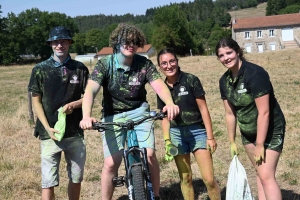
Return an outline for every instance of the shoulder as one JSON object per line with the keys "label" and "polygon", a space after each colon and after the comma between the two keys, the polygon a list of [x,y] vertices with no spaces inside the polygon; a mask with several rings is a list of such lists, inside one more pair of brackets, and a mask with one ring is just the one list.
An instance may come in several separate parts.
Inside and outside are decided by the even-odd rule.
{"label": "shoulder", "polygon": [[220,84],[222,82],[225,82],[226,78],[230,75],[229,72],[229,70],[228,70],[225,72],[224,73],[219,80]]}
{"label": "shoulder", "polygon": [[251,77],[262,76],[268,76],[268,72],[262,67],[258,65],[251,62],[245,61],[243,61],[243,63],[245,66],[245,74],[251,76]]}
{"label": "shoulder", "polygon": [[185,77],[189,79],[195,80],[199,80],[199,79],[196,75],[189,73],[181,71],[183,77]]}
{"label": "shoulder", "polygon": [[54,65],[51,59],[46,59],[48,60],[45,60],[41,62],[36,64],[33,69],[36,70],[43,70],[47,68],[48,67],[54,67]]}
{"label": "shoulder", "polygon": [[84,70],[88,68],[81,62],[76,60],[71,59],[70,61],[73,66],[76,66],[77,69],[84,69]]}
{"label": "shoulder", "polygon": [[136,54],[134,56],[135,61],[139,64],[152,64],[153,65],[152,61],[144,56],[143,56]]}

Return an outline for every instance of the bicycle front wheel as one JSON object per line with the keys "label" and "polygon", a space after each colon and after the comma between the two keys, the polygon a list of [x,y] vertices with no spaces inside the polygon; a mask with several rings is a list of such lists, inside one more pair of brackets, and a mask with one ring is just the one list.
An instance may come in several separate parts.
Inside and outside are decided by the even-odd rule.
{"label": "bicycle front wheel", "polygon": [[133,191],[135,199],[136,200],[146,200],[147,198],[146,193],[145,180],[143,170],[141,165],[137,165],[132,167],[132,177]]}

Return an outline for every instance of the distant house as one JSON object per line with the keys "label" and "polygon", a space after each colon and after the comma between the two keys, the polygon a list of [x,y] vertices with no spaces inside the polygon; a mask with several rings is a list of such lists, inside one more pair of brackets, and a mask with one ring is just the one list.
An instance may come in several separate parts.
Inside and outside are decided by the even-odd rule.
{"label": "distant house", "polygon": [[[147,58],[148,58],[155,53],[153,46],[151,44],[147,44],[146,46],[145,44],[143,48],[138,48],[136,53],[140,55],[145,56]],[[98,60],[103,57],[109,55],[113,54],[113,50],[112,47],[106,47],[102,48],[97,54],[98,58]]]}
{"label": "distant house", "polygon": [[295,14],[291,14],[268,16],[256,17],[250,18],[246,18],[232,19],[232,38],[237,41],[238,44],[248,52],[263,52],[282,49],[289,48],[300,48],[300,13]]}
{"label": "distant house", "polygon": [[75,56],[75,60],[82,62],[94,62],[92,61],[97,60],[97,54],[93,53],[89,53],[85,55],[77,55]]}

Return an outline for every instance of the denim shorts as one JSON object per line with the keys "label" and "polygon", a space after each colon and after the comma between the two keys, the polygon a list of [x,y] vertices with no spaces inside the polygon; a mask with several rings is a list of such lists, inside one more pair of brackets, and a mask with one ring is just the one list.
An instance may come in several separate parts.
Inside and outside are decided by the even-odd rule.
{"label": "denim shorts", "polygon": [[198,149],[206,149],[206,143],[207,137],[206,130],[204,126],[205,125],[197,124],[193,124],[191,125],[181,126],[171,127],[170,130],[170,135],[171,141],[178,149],[178,154],[180,155],[184,154],[188,154],[191,152],[193,152]]}
{"label": "denim shorts", "polygon": [[86,149],[85,142],[83,137],[71,137],[69,138],[63,138],[60,142],[49,139],[45,140],[41,140],[41,150],[42,172],[42,188],[48,188],[60,185],[59,184],[59,169],[62,151],[64,152],[64,156],[67,164],[67,169],[69,180],[73,183],[80,183],[83,179],[84,168],[86,157]]}
{"label": "denim shorts", "polygon": [[[285,133],[285,124],[281,126],[274,129],[272,133],[267,135],[265,141],[264,145],[265,149],[268,149],[273,150],[279,152],[281,152],[283,148]],[[246,145],[251,143],[256,144],[256,135],[248,135],[242,132],[241,131],[241,136],[243,145]]]}
{"label": "denim shorts", "polygon": [[[116,126],[111,126],[109,129],[102,133],[103,149],[104,155],[104,159],[118,152],[123,149],[124,149],[125,145],[125,141],[127,136],[127,130]],[[138,142],[140,148],[150,148],[155,149],[155,140],[154,135],[153,120],[149,119],[134,128],[135,133],[136,132]],[[101,120],[104,122],[126,122],[130,120],[136,121],[146,116],[149,116],[149,110],[150,108],[148,103],[143,103],[142,106],[134,110],[129,111],[110,116],[106,117]]]}

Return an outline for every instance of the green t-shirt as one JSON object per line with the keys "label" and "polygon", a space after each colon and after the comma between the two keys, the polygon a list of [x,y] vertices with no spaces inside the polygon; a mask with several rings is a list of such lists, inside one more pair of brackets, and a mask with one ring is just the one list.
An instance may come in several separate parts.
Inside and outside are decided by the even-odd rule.
{"label": "green t-shirt", "polygon": [[[179,67],[178,77],[175,84],[171,87],[165,82],[169,89],[171,93],[172,98],[175,104],[179,106],[181,112],[175,118],[175,119],[171,121],[171,127],[182,125],[189,125],[198,123],[203,124],[202,118],[196,99],[200,97],[205,95],[205,92],[199,79],[197,76],[188,73],[182,72]],[[162,110],[165,104],[157,95],[157,105],[158,109]]]}
{"label": "green t-shirt", "polygon": [[284,116],[280,107],[275,97],[273,89],[268,73],[261,67],[252,63],[243,60],[242,65],[238,73],[238,76],[233,80],[231,77],[231,72],[232,71],[228,70],[224,73],[219,82],[220,91],[222,99],[227,99],[228,101],[233,107],[236,114],[238,125],[242,133],[249,135],[257,135],[257,123],[258,111],[256,106],[255,99],[265,95],[269,93],[269,102],[270,110],[269,127],[268,134],[271,134],[273,132],[274,128],[282,126],[285,122]]}
{"label": "green t-shirt", "polygon": [[146,83],[149,83],[160,78],[161,77],[154,64],[148,59],[142,56],[135,54],[133,58],[133,61],[131,66],[125,69],[119,65],[115,55],[111,55],[101,58],[96,65],[90,77],[90,79],[96,82],[103,87],[103,99],[102,103],[103,111],[102,109],[103,116],[109,116],[114,114],[131,110],[140,107],[143,102],[146,102],[146,95],[147,93],[145,87]]}
{"label": "green t-shirt", "polygon": [[[52,56],[49,59],[38,64],[33,68],[28,87],[28,91],[37,94],[41,95],[41,99],[43,108],[50,127],[53,128],[58,119],[58,109],[70,102],[80,100],[84,92],[89,75],[89,72],[87,68],[83,63],[73,60],[69,57],[64,63],[60,63],[54,60]],[[66,128],[64,137],[83,136],[83,130],[78,126],[82,118],[82,108],[73,109],[73,114],[68,114],[66,118]],[[48,134],[39,120],[37,120],[35,130],[35,136],[39,136],[42,140],[50,138]]]}

